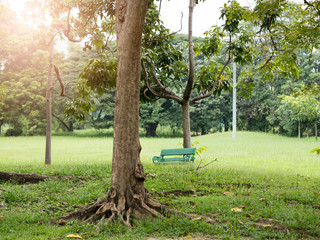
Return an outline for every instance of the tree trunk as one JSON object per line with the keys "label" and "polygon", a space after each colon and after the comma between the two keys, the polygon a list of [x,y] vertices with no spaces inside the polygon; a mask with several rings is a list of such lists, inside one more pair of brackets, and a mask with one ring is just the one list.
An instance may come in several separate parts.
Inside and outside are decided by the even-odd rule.
{"label": "tree trunk", "polygon": [[52,124],[52,89],[53,69],[54,65],[53,63],[53,59],[54,41],[53,39],[49,46],[49,69],[47,85],[46,92],[46,121],[47,119],[46,128],[46,143],[45,160],[45,164],[47,165],[51,165],[51,144]]}
{"label": "tree trunk", "polygon": [[190,98],[192,90],[194,85],[195,75],[195,63],[194,59],[193,40],[193,16],[194,0],[190,0],[189,3],[189,11],[188,30],[189,52],[189,72],[188,81],[184,92],[183,99],[182,107],[183,135],[183,147],[186,148],[190,148],[191,146],[191,140],[190,119],[190,114],[189,110],[190,104]]}
{"label": "tree trunk", "polygon": [[112,172],[111,187],[106,198],[102,200],[98,200],[94,203],[66,216],[51,221],[64,220],[69,220],[73,218],[77,218],[83,220],[95,220],[107,218],[109,223],[114,217],[122,219],[125,224],[130,225],[129,220],[132,212],[135,217],[140,218],[151,214],[155,216],[160,216],[160,213],[155,210],[160,210],[161,204],[153,202],[148,196],[144,183],[146,177],[140,159],[140,154],[141,148],[139,140],[139,114],[140,92],[141,42],[143,26],[148,3],[148,0],[116,0],[116,24],[118,56],[117,74],[115,104],[114,119],[114,136],[112,166]]}
{"label": "tree trunk", "polygon": [[191,148],[191,135],[190,124],[190,120],[189,101],[185,101],[181,106],[182,106],[182,112],[183,130],[183,147],[186,148]]}
{"label": "tree trunk", "polygon": [[141,45],[142,33],[148,0],[142,0],[138,1],[132,0],[118,0],[116,3],[116,12],[117,20],[116,24],[117,36],[118,60],[116,89],[114,119],[114,136],[112,166],[112,180],[110,193],[116,197],[115,202],[119,204],[117,207],[119,212],[133,208],[137,197],[142,201],[145,199],[146,190],[144,186],[145,175],[140,160],[140,154],[141,148],[139,140],[139,118],[141,63]]}
{"label": "tree trunk", "polygon": [[316,141],[318,136],[317,123],[317,117],[315,120],[315,139]]}
{"label": "tree trunk", "polygon": [[225,127],[224,131],[227,132],[228,132],[229,128],[229,122],[227,118],[225,118],[223,119],[224,123],[224,129]]}
{"label": "tree trunk", "polygon": [[0,120],[0,136],[1,138],[2,130],[2,126],[4,121],[2,120]]}
{"label": "tree trunk", "polygon": [[145,129],[146,129],[146,137],[155,137],[157,136],[156,131],[157,127],[159,123],[157,121],[156,123],[152,123],[148,124],[147,125]]}
{"label": "tree trunk", "polygon": [[298,138],[302,137],[301,136],[301,131],[300,133],[301,129],[301,124],[299,120],[298,123]]}
{"label": "tree trunk", "polygon": [[283,126],[280,125],[279,128],[279,134],[282,135],[283,131]]}
{"label": "tree trunk", "polygon": [[68,132],[73,132],[74,131],[74,127],[73,122],[70,121],[69,123]]}

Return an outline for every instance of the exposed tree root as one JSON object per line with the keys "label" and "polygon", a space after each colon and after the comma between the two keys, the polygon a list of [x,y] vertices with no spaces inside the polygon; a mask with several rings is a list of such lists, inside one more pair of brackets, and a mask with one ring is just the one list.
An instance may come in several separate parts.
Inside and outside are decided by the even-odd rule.
{"label": "exposed tree root", "polygon": [[49,178],[48,176],[33,174],[24,174],[8,172],[0,172],[0,181],[13,181],[21,184],[30,183],[37,183],[41,181],[43,181]]}
{"label": "exposed tree root", "polygon": [[138,195],[134,195],[132,199],[129,201],[124,198],[124,195],[119,197],[112,193],[116,192],[111,190],[106,198],[102,200],[98,199],[97,201],[92,204],[87,205],[76,211],[68,214],[64,216],[56,218],[51,220],[52,223],[64,223],[73,219],[76,219],[87,222],[95,222],[99,224],[103,224],[108,225],[112,221],[116,219],[120,219],[123,223],[129,227],[131,227],[131,222],[130,224],[131,217],[138,219],[146,218],[151,216],[157,218],[161,218],[166,216],[179,215],[195,220],[202,220],[206,221],[210,223],[215,223],[215,220],[207,216],[195,214],[190,214],[178,211],[171,209],[167,206],[154,201],[149,198],[145,199],[140,198]]}

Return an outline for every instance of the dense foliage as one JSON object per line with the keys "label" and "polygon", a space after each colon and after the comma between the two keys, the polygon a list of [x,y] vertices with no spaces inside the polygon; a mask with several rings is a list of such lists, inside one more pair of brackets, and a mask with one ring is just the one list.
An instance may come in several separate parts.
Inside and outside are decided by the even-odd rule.
{"label": "dense foliage", "polygon": [[[318,85],[320,77],[319,26],[319,7],[317,1],[307,1],[302,9],[298,4],[287,4],[281,1],[276,5],[269,5],[264,1],[259,1],[254,13],[249,14],[249,10],[232,1],[222,10],[222,15],[226,20],[225,31],[234,32],[237,40],[230,45],[221,28],[215,27],[209,30],[204,38],[194,38],[195,45],[194,49],[197,73],[194,88],[197,93],[202,93],[205,88],[210,88],[210,81],[225,62],[230,50],[237,51],[236,60],[244,65],[236,69],[240,74],[238,86],[238,127],[242,130],[272,132],[291,136],[316,135],[318,127],[319,103]],[[69,30],[77,30],[82,20],[92,27],[96,27],[97,31],[90,31],[86,27],[81,31],[72,31],[72,37],[77,38],[91,36],[82,51],[81,45],[70,45],[67,50],[55,53],[55,63],[59,68],[64,82],[68,87],[65,92],[70,98],[60,96],[60,84],[55,80],[54,89],[53,113],[55,130],[71,131],[75,128],[92,127],[98,129],[113,128],[114,89],[116,64],[116,46],[109,34],[114,32],[113,19],[98,14],[108,12],[113,15],[112,1],[101,1],[106,7],[95,12],[88,12],[89,6],[84,5],[78,6],[84,12],[83,16],[91,16],[95,19],[104,19],[99,27],[96,22],[86,19],[71,19]],[[15,135],[43,134],[45,130],[45,93],[48,65],[48,54],[46,48],[34,41],[30,28],[5,5],[1,5],[1,36],[0,63],[0,129],[5,129],[8,136]],[[145,26],[143,59],[148,66],[154,69],[160,81],[181,95],[181,85],[187,81],[186,72],[187,60],[187,36],[179,34],[171,35],[158,18],[157,8],[153,6],[147,16],[147,22],[152,23]],[[232,117],[231,106],[232,96],[227,92],[215,98],[204,99],[193,104],[190,109],[191,129],[194,134],[206,134],[210,132],[230,130]],[[182,127],[181,110],[178,104],[168,99],[159,100],[155,102],[149,101],[152,96],[145,93],[145,87],[142,82],[140,116],[140,124],[148,136],[157,136],[157,126],[168,126],[174,133]],[[231,72],[226,70],[223,84],[228,88]],[[68,14],[68,6],[56,5]],[[250,20],[251,23],[241,24],[241,20]],[[61,14],[59,22],[64,20],[66,15]],[[237,31],[243,29],[241,36]],[[262,38],[257,36],[265,32]],[[86,120],[78,123],[77,119]],[[277,37],[281,33],[283,37]]]}

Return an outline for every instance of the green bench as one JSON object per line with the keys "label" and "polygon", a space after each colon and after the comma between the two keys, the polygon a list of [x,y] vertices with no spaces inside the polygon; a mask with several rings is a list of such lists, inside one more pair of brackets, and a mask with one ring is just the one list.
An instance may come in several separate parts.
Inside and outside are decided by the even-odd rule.
{"label": "green bench", "polygon": [[160,156],[154,156],[152,159],[154,164],[167,163],[188,162],[194,162],[195,158],[194,156],[196,152],[196,148],[182,148],[178,149],[165,149],[161,150]]}

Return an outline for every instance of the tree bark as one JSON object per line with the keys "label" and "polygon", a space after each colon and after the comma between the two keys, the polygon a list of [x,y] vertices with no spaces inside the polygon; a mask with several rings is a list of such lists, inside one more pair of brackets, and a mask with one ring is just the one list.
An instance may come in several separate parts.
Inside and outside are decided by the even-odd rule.
{"label": "tree bark", "polygon": [[146,192],[144,185],[145,176],[142,165],[140,161],[140,154],[141,148],[139,140],[139,111],[140,95],[141,41],[145,15],[148,1],[144,0],[137,1],[133,0],[118,0],[116,4],[117,27],[116,25],[117,35],[118,61],[115,103],[114,122],[114,143],[113,148],[112,171],[111,193],[115,195],[118,203],[124,202],[124,206],[118,206],[119,212],[131,208],[134,201],[134,195],[143,200]]}
{"label": "tree bark", "polygon": [[189,101],[185,101],[181,106],[182,106],[182,112],[183,130],[183,147],[186,148],[191,148],[191,138],[190,121],[190,112],[189,108],[190,106]]}
{"label": "tree bark", "polygon": [[300,133],[301,129],[301,123],[302,122],[298,121],[298,138],[302,137],[301,136],[301,131]]}
{"label": "tree bark", "polygon": [[52,89],[53,69],[54,65],[53,61],[54,55],[53,57],[54,44],[54,40],[52,40],[49,46],[49,69],[47,85],[46,94],[46,121],[47,119],[46,128],[46,143],[45,160],[45,164],[47,165],[51,165],[51,145],[52,125]]}

